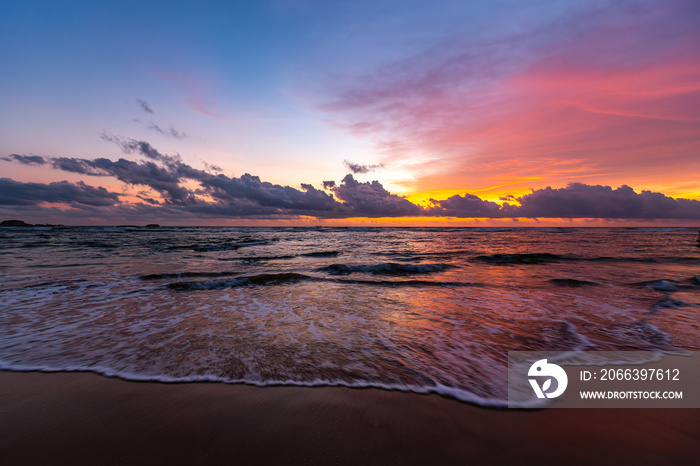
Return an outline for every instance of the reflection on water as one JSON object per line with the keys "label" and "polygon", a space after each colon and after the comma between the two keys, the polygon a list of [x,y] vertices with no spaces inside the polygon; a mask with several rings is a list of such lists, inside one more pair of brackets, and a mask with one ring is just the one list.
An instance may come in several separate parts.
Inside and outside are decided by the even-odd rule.
{"label": "reflection on water", "polygon": [[422,392],[435,391],[469,401],[499,404],[505,399],[507,351],[522,350],[588,350],[698,348],[699,250],[694,244],[694,230],[622,229],[523,229],[125,228],[58,228],[47,231],[9,228],[0,230],[0,365],[4,368],[62,370],[86,369],[130,378],[160,380],[216,380],[232,382],[389,387]]}

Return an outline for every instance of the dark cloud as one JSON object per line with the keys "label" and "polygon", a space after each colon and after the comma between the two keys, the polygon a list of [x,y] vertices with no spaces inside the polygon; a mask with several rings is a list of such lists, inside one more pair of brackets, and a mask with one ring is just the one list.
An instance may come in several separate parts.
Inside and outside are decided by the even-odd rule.
{"label": "dark cloud", "polygon": [[624,185],[616,189],[608,186],[588,185],[581,183],[571,183],[567,187],[555,189],[548,187],[544,189],[533,190],[530,194],[517,198],[508,195],[505,199],[517,201],[520,205],[505,203],[499,207],[497,203],[482,200],[475,195],[453,196],[445,200],[438,201],[432,200],[435,206],[427,210],[429,215],[497,218],[501,217],[542,218],[595,218],[618,219],[700,219],[700,201],[688,199],[674,199],[663,194],[649,191],[636,192],[628,186]]}
{"label": "dark cloud", "polygon": [[11,154],[5,157],[0,157],[0,160],[11,161],[15,161],[27,165],[42,165],[46,163],[46,161],[43,157],[39,156],[28,156],[15,154]]}
{"label": "dark cloud", "polygon": [[206,168],[207,171],[218,172],[223,172],[223,169],[219,166],[212,164],[207,163],[206,161],[202,161],[202,162]]}
{"label": "dark cloud", "polygon": [[347,160],[344,160],[344,165],[350,170],[351,170],[353,174],[363,174],[368,173],[375,170],[379,168],[383,168],[385,166],[382,164],[368,164],[364,165],[351,162]]}
{"label": "dark cloud", "polygon": [[58,170],[93,176],[108,176],[111,174],[103,170],[99,169],[94,166],[94,161],[83,159],[63,157],[49,159],[49,160],[53,168]]}
{"label": "dark cloud", "polygon": [[93,161],[84,161],[125,183],[133,185],[146,185],[162,194],[167,203],[179,205],[191,204],[195,202],[195,197],[189,190],[179,185],[181,178],[166,167],[157,164],[151,161],[137,162],[121,159],[115,162],[104,158],[100,158]]}
{"label": "dark cloud", "polygon": [[494,202],[482,200],[477,196],[467,193],[464,196],[456,195],[444,200],[440,200],[430,199],[435,206],[427,209],[428,215],[463,217],[480,217],[493,218],[502,217],[506,215],[505,209],[502,209],[500,205]]}
{"label": "dark cloud", "polygon": [[153,114],[154,112],[150,106],[146,101],[137,98],[136,100],[137,102],[140,106],[143,111],[147,113]]}
{"label": "dark cloud", "polygon": [[616,189],[606,186],[594,186],[581,183],[571,183],[565,188],[554,189],[550,187],[534,191],[530,194],[517,198],[522,207],[517,209],[519,217],[599,218],[642,219],[662,218],[675,219],[700,219],[700,201],[687,199],[674,199],[663,194],[649,191],[635,192],[631,187],[624,185]]}
{"label": "dark cloud", "polygon": [[116,144],[121,148],[123,152],[128,154],[136,152],[149,158],[154,160],[173,159],[171,156],[165,156],[152,147],[148,142],[135,140],[131,138],[127,138],[106,132],[102,132],[100,136],[102,140]]}
{"label": "dark cloud", "polygon": [[[195,168],[182,162],[179,157],[162,154],[146,142],[103,133],[102,139],[117,144],[124,153],[138,153],[149,159],[144,161],[132,161],[121,158],[116,161],[104,158],[88,159],[62,157],[45,159],[56,169],[91,176],[112,176],[125,183],[136,186],[147,186],[161,195],[165,205],[183,206],[191,213],[224,216],[255,216],[313,215],[324,217],[342,216],[346,208],[331,195],[308,184],[302,185],[303,190],[262,181],[259,177],[248,174],[237,177],[230,177]],[[199,189],[191,190],[181,185],[189,180],[199,183]],[[213,202],[202,201],[197,195],[211,197]],[[145,201],[152,205],[155,200],[148,197]]]}
{"label": "dark cloud", "polygon": [[55,203],[78,204],[97,207],[112,206],[119,203],[119,195],[108,191],[102,187],[95,188],[80,182],[74,184],[66,181],[55,182],[47,184],[41,183],[25,183],[6,178],[0,178],[0,205],[21,206],[30,206],[46,202]]}
{"label": "dark cloud", "polygon": [[349,214],[353,216],[366,216],[370,217],[385,216],[414,216],[423,214],[423,209],[404,198],[390,193],[377,181],[363,183],[356,181],[352,175],[348,173],[339,186],[332,188],[332,190],[338,198],[345,202],[344,206],[349,208]]}
{"label": "dark cloud", "polygon": [[[270,217],[300,215],[327,218],[420,215],[423,209],[385,190],[378,181],[359,183],[349,174],[339,186],[324,184],[332,190],[333,194],[317,189],[313,185],[304,183],[300,189],[264,182],[259,177],[247,173],[239,177],[231,177],[192,167],[176,156],[161,154],[148,143],[105,133],[102,138],[119,146],[123,152],[142,154],[148,160],[134,161],[121,158],[116,161],[104,158],[88,159],[60,157],[43,159],[56,169],[91,176],[111,176],[125,183],[135,186],[146,186],[162,196],[162,206],[178,206],[190,214],[217,216],[265,216]],[[154,205],[160,202],[143,193],[139,197],[146,203]],[[184,183],[197,182],[198,188],[185,188]],[[339,202],[334,195],[343,201]]]}
{"label": "dark cloud", "polygon": [[[521,197],[506,196],[501,199],[511,201],[500,205],[472,194],[456,195],[444,200],[431,199],[433,206],[425,209],[385,189],[379,181],[359,182],[349,173],[339,185],[332,181],[323,181],[324,191],[304,182],[299,189],[266,182],[251,174],[234,177],[212,172],[210,166],[203,170],[188,165],[177,156],[162,154],[146,142],[104,133],[102,138],[119,146],[123,152],[140,154],[145,159],[135,161],[122,158],[115,161],[105,158],[92,159],[9,155],[1,160],[33,165],[49,165],[54,169],[83,175],[100,177],[109,176],[141,190],[136,194],[144,203],[133,205],[120,204],[119,194],[84,184],[64,181],[49,184],[20,182],[5,178],[0,179],[0,204],[12,209],[28,205],[40,210],[45,202],[65,203],[89,216],[99,215],[103,218],[126,218],[139,212],[153,216],[192,218],[207,217],[252,217],[281,218],[293,216],[309,216],[321,218],[431,216],[499,218],[600,218],[623,219],[700,219],[700,200],[676,199],[649,191],[636,192],[628,186],[617,188],[573,183],[564,188],[539,189]],[[101,213],[92,212],[99,207]]]}
{"label": "dark cloud", "polygon": [[184,139],[188,136],[184,131],[179,131],[172,126],[170,126],[166,129],[161,128],[160,126],[152,122],[149,122],[148,129],[152,130],[166,136],[172,137],[178,139]]}
{"label": "dark cloud", "polygon": [[149,204],[154,205],[161,205],[161,203],[150,197],[142,195],[140,195],[140,194],[136,196]]}
{"label": "dark cloud", "polygon": [[330,195],[307,184],[303,184],[304,192],[288,186],[283,186],[261,181],[259,177],[244,173],[241,177],[228,177],[222,174],[214,176],[201,171],[202,176],[198,179],[205,192],[218,201],[231,204],[235,201],[246,200],[255,202],[260,206],[293,211],[300,215],[310,215],[333,216],[342,206]]}

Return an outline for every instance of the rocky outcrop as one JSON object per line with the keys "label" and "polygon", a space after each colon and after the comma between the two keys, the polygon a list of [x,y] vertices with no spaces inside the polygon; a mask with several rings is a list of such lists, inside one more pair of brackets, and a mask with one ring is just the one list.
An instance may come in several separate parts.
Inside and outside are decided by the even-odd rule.
{"label": "rocky outcrop", "polygon": [[51,224],[30,224],[20,220],[12,219],[14,220],[5,220],[0,223],[0,227],[51,227],[56,226]]}
{"label": "rocky outcrop", "polygon": [[0,223],[0,227],[30,227],[34,226],[33,224],[29,224],[23,221],[19,220],[6,220],[1,222]]}

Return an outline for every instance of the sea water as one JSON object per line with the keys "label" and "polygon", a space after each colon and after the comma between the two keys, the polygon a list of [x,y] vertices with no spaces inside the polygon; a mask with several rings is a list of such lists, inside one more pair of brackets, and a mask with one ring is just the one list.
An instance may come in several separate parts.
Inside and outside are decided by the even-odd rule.
{"label": "sea water", "polygon": [[507,352],[530,350],[584,351],[645,349],[671,351],[700,349],[700,253],[693,228],[221,228],[59,227],[55,228],[0,228],[0,368],[12,370],[89,371],[135,380],[245,383],[259,385],[283,385],[372,387],[441,394],[484,405],[505,405],[507,395]]}

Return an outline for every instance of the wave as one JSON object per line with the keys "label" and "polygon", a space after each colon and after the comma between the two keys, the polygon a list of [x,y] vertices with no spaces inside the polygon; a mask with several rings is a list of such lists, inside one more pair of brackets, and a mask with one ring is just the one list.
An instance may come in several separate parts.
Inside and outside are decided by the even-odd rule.
{"label": "wave", "polygon": [[[459,287],[484,286],[478,283],[468,282],[413,280],[359,280],[328,278],[315,277],[299,273],[285,272],[286,273],[263,274],[219,280],[176,282],[170,283],[165,286],[169,289],[184,291],[201,290],[212,290],[248,286],[260,286],[293,284],[307,281],[322,282],[337,284],[360,285],[386,287]],[[181,278],[185,276],[208,276],[204,273],[180,274],[156,274],[140,277],[145,280],[153,280],[165,278]]]}
{"label": "wave", "polygon": [[[505,408],[509,406],[507,399],[480,396],[467,390],[437,383],[433,385],[425,385],[390,383],[386,383],[363,380],[353,381],[334,380],[317,378],[313,380],[307,381],[288,379],[284,380],[280,379],[258,380],[245,378],[234,379],[213,375],[173,376],[162,375],[140,374],[106,367],[86,366],[78,366],[56,367],[45,365],[36,365],[14,364],[0,360],[0,370],[19,372],[67,373],[74,372],[84,372],[93,373],[108,377],[112,377],[127,381],[166,383],[222,383],[232,385],[248,385],[260,387],[277,386],[304,387],[328,387],[371,388],[383,390],[422,394],[436,394],[479,406],[494,408]],[[521,404],[520,408],[541,408],[546,404],[538,400]]]}
{"label": "wave", "polygon": [[244,247],[261,246],[267,245],[274,241],[279,241],[276,239],[267,239],[243,238],[242,239],[221,241],[216,241],[200,243],[190,243],[169,245],[164,248],[166,250],[190,250],[198,252],[212,252],[233,250],[237,250]]}
{"label": "wave", "polygon": [[595,282],[584,280],[565,278],[557,278],[548,280],[548,282],[559,286],[570,287],[598,286],[599,284]]}
{"label": "wave", "polygon": [[329,257],[336,257],[341,254],[340,253],[339,251],[320,251],[316,252],[312,252],[299,254],[299,256],[304,257],[318,257],[322,258]]}
{"label": "wave", "polygon": [[[582,260],[594,262],[625,262],[648,263],[657,263],[662,258],[639,257],[622,257],[600,256],[602,257],[584,258],[580,258],[577,260]],[[674,258],[668,258],[672,260]]]}
{"label": "wave", "polygon": [[262,241],[254,243],[249,242],[244,244],[237,243],[227,244],[201,245],[197,245],[191,249],[197,252],[214,252],[221,251],[236,250],[245,247],[259,245],[265,245],[270,243]]}
{"label": "wave", "polygon": [[700,284],[700,280],[699,277],[692,277],[682,281],[686,283],[686,285],[678,281],[670,279],[662,279],[632,283],[631,286],[643,288],[648,288],[657,291],[670,293],[683,290],[696,290]]}
{"label": "wave", "polygon": [[492,264],[502,265],[513,264],[540,264],[564,261],[577,260],[569,256],[558,255],[549,253],[520,253],[518,254],[494,254],[477,256],[472,259],[475,261],[484,262]]}
{"label": "wave", "polygon": [[170,273],[152,274],[142,275],[138,277],[141,280],[152,280],[171,279],[186,278],[205,277],[209,278],[229,276],[239,275],[242,272],[180,272],[176,273]]}
{"label": "wave", "polygon": [[293,254],[270,256],[250,256],[226,258],[218,258],[222,261],[241,261],[245,263],[260,262],[278,260],[287,260],[302,257],[322,258],[331,257],[336,257],[341,253],[337,251],[320,251],[316,252],[313,252],[297,254]]}
{"label": "wave", "polygon": [[662,279],[660,280],[656,280],[640,282],[634,283],[633,286],[648,288],[656,291],[669,292],[677,291],[681,289],[679,285],[675,280],[670,280]]}
{"label": "wave", "polygon": [[426,260],[440,260],[444,258],[437,254],[422,253],[400,252],[371,252],[370,255],[383,257],[388,259],[388,260],[401,262],[410,263],[420,262]]}
{"label": "wave", "polygon": [[259,286],[276,285],[280,285],[297,283],[314,279],[314,278],[304,274],[285,272],[287,273],[264,274],[221,280],[211,280],[195,282],[176,282],[168,284],[167,288],[175,290],[210,290],[257,285]]}
{"label": "wave", "polygon": [[410,264],[388,263],[381,264],[367,265],[356,265],[334,264],[316,269],[315,272],[324,272],[333,275],[349,275],[353,273],[363,273],[375,275],[390,275],[399,276],[403,275],[426,274],[441,272],[450,268],[456,267],[448,264]]}
{"label": "wave", "polygon": [[394,287],[446,287],[450,288],[459,287],[465,287],[486,286],[482,284],[471,282],[434,281],[424,280],[356,280],[334,279],[326,279],[323,281],[327,281],[335,283],[342,283],[373,286]]}
{"label": "wave", "polygon": [[77,246],[91,248],[106,249],[117,248],[121,245],[114,243],[109,243],[102,241],[83,241],[74,245]]}
{"label": "wave", "polygon": [[225,261],[241,261],[245,263],[261,262],[277,260],[285,260],[292,259],[298,256],[294,255],[279,255],[277,256],[249,256],[243,257],[225,258],[221,258],[218,260]]}
{"label": "wave", "polygon": [[14,245],[14,247],[23,248],[27,248],[27,249],[31,248],[50,247],[54,247],[56,246],[53,242],[49,241],[34,241],[25,243],[22,244]]}
{"label": "wave", "polygon": [[674,298],[668,295],[667,297],[655,303],[651,308],[652,312],[655,312],[662,309],[669,309],[681,307],[696,307],[700,306],[700,304],[696,303],[691,303],[687,302]]}

